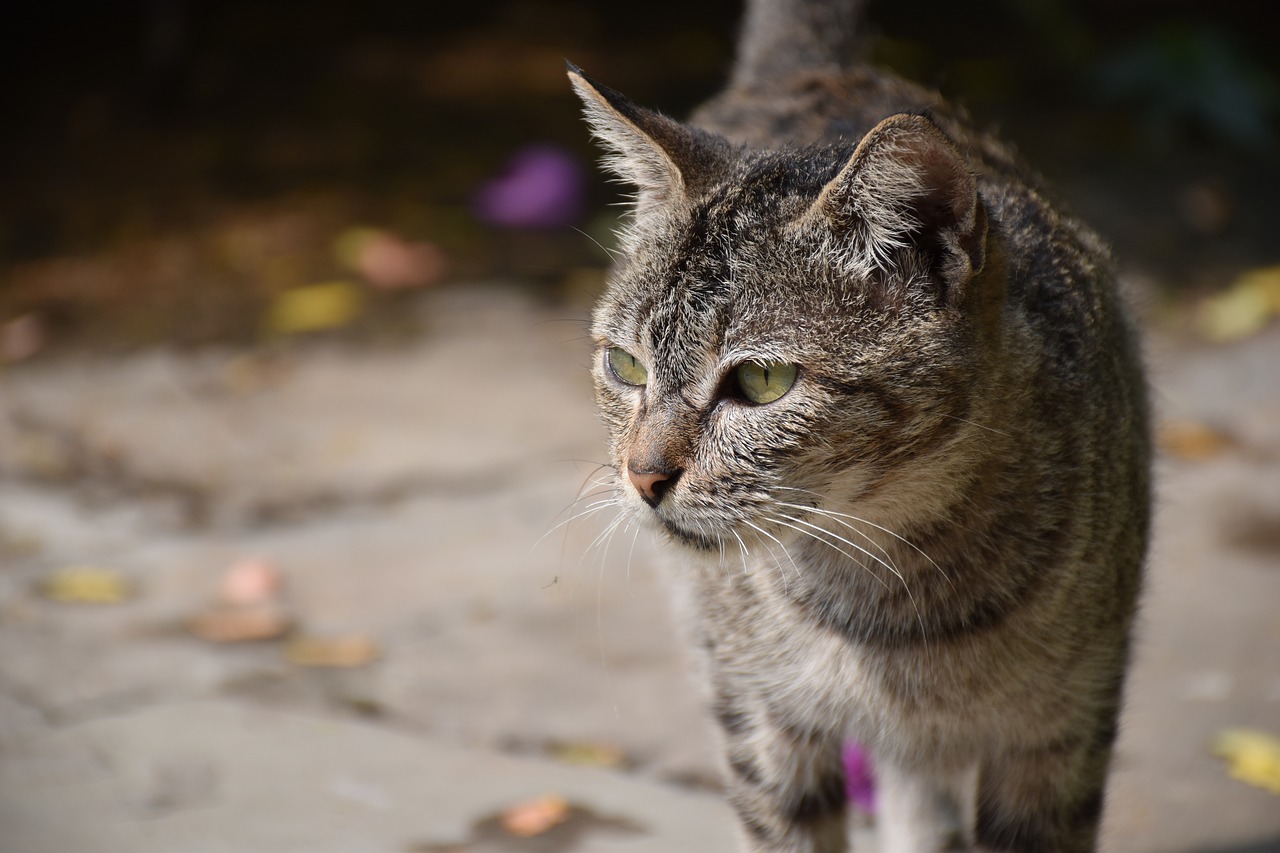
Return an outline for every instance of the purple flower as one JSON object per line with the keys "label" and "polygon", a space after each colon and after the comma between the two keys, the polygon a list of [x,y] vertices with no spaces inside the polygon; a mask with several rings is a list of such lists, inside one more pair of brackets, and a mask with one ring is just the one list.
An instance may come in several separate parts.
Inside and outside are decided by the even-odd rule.
{"label": "purple flower", "polygon": [[851,741],[845,743],[843,751],[843,759],[846,776],[846,790],[848,799],[858,810],[867,814],[874,814],[876,810],[876,796],[872,760],[869,752],[858,743]]}
{"label": "purple flower", "polygon": [[585,180],[584,169],[576,158],[562,149],[547,145],[531,145],[515,153],[501,174],[483,184],[474,195],[472,207],[477,218],[490,225],[523,228],[551,228],[568,224],[578,218],[584,206]]}

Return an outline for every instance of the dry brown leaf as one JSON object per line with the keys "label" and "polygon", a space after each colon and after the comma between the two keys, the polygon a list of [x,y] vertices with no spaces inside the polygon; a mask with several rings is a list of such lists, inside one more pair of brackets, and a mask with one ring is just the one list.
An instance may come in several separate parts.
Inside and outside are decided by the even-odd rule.
{"label": "dry brown leaf", "polygon": [[343,232],[334,243],[334,253],[340,262],[358,273],[373,287],[385,290],[405,289],[428,286],[437,283],[445,274],[448,264],[444,251],[432,243],[406,240],[393,233],[370,228],[356,227]]}
{"label": "dry brown leaf", "polygon": [[1171,421],[1158,426],[1156,436],[1157,444],[1167,454],[1186,461],[1205,461],[1218,456],[1232,447],[1234,443],[1230,436],[1206,424],[1190,421]]}
{"label": "dry brown leaf", "polygon": [[278,606],[269,604],[253,606],[233,606],[215,607],[197,614],[188,620],[187,627],[192,634],[205,641],[216,643],[230,643],[269,640],[281,637],[289,630],[290,622],[284,610]]}
{"label": "dry brown leaf", "polygon": [[503,811],[501,818],[501,826],[509,833],[523,837],[529,837],[542,834],[568,820],[570,813],[569,803],[561,796],[549,794],[541,797],[514,805]]}
{"label": "dry brown leaf", "polygon": [[370,637],[360,634],[331,636],[301,635],[291,638],[285,648],[284,653],[286,660],[298,666],[343,668],[360,666],[374,661],[378,656],[378,648]]}
{"label": "dry brown leaf", "polygon": [[47,331],[43,320],[36,314],[29,313],[0,324],[0,362],[20,362],[34,355],[44,347],[47,339]]}

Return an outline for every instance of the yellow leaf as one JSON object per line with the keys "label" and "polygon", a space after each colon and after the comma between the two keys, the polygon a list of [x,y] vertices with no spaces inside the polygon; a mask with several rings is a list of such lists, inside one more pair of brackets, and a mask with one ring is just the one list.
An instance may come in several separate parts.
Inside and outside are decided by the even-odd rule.
{"label": "yellow leaf", "polygon": [[1223,343],[1243,339],[1261,331],[1273,316],[1280,315],[1280,265],[1251,270],[1239,276],[1228,290],[1207,300],[1202,304],[1198,319],[1199,328],[1204,337],[1212,342]]}
{"label": "yellow leaf", "polygon": [[361,257],[365,249],[370,242],[382,236],[383,232],[373,228],[356,226],[348,228],[341,233],[334,242],[332,248],[334,258],[346,268],[353,271],[359,271]]}
{"label": "yellow leaf", "polygon": [[1266,267],[1249,270],[1236,279],[1233,287],[1253,290],[1261,294],[1268,301],[1271,314],[1280,314],[1280,264]]}
{"label": "yellow leaf", "polygon": [[1221,731],[1214,742],[1214,753],[1227,760],[1231,777],[1280,795],[1280,740],[1266,732],[1252,729],[1238,728]]}
{"label": "yellow leaf", "polygon": [[268,325],[273,331],[287,334],[335,328],[346,325],[358,316],[364,306],[361,292],[351,283],[343,281],[334,281],[290,289],[278,295],[272,304],[268,316]]}
{"label": "yellow leaf", "polygon": [[570,742],[557,745],[553,751],[555,756],[560,760],[570,764],[605,767],[619,767],[626,759],[625,753],[621,748],[611,744],[584,742]]}
{"label": "yellow leaf", "polygon": [[54,601],[69,603],[113,604],[125,601],[131,594],[130,585],[114,570],[92,566],[72,566],[59,570],[44,580],[43,589],[45,596]]}

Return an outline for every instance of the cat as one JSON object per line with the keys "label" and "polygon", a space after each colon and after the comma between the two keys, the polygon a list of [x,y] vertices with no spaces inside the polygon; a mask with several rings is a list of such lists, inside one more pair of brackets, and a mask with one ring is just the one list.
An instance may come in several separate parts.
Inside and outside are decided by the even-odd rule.
{"label": "cat", "polygon": [[882,850],[924,852],[960,842],[983,850],[1078,851],[1095,849],[1148,539],[1150,440],[1140,349],[1103,242],[1048,200],[1037,176],[936,93],[851,61],[857,5],[805,0],[750,0],[730,86],[682,123],[632,103],[569,65],[569,76],[614,173],[637,189],[616,262],[592,320],[596,396],[609,435],[611,506],[659,532],[678,565],[674,582],[691,615],[689,630],[722,742],[727,793],[745,850],[838,851],[847,845],[842,745],[852,737],[875,759]]}

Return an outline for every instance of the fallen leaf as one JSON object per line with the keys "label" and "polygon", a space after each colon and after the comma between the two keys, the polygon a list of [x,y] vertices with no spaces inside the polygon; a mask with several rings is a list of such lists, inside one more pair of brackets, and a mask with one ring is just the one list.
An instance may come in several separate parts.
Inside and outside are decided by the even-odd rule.
{"label": "fallen leaf", "polygon": [[249,606],[267,604],[275,601],[279,598],[283,588],[283,577],[279,569],[269,562],[260,558],[252,557],[238,560],[229,567],[221,578],[219,586],[219,600],[225,604],[233,606]]}
{"label": "fallen leaf", "polygon": [[17,362],[27,359],[39,352],[45,344],[47,336],[45,324],[38,315],[29,313],[17,317],[0,325],[0,361]]}
{"label": "fallen leaf", "polygon": [[18,558],[28,557],[40,553],[44,546],[44,542],[37,536],[27,533],[15,534],[0,527],[0,557],[7,556]]}
{"label": "fallen leaf", "polygon": [[369,636],[358,634],[332,636],[310,635],[300,635],[292,638],[285,647],[284,654],[286,660],[298,666],[343,668],[354,667],[370,663],[378,657],[378,648]]}
{"label": "fallen leaf", "polygon": [[364,226],[349,227],[341,232],[333,242],[332,249],[334,258],[347,269],[358,272],[360,260],[365,248],[371,240],[378,238],[383,232],[378,229]]}
{"label": "fallen leaf", "polygon": [[568,820],[570,813],[569,803],[561,796],[549,794],[536,799],[519,803],[505,810],[500,819],[503,829],[512,834],[523,837],[529,837],[542,834]]}
{"label": "fallen leaf", "polygon": [[370,228],[351,228],[341,234],[334,246],[334,252],[340,262],[359,274],[373,287],[385,290],[407,289],[427,286],[437,283],[445,274],[448,263],[444,251],[434,244],[422,241],[408,241],[392,233]]}
{"label": "fallen leaf", "polygon": [[1204,461],[1219,455],[1231,447],[1234,443],[1230,436],[1206,424],[1190,421],[1172,421],[1160,425],[1157,429],[1156,438],[1158,446],[1167,454],[1186,461]]}
{"label": "fallen leaf", "polygon": [[243,354],[230,358],[221,370],[218,380],[222,388],[231,393],[242,396],[257,393],[277,385],[288,373],[288,367],[275,358],[264,354]]}
{"label": "fallen leaf", "polygon": [[44,595],[51,600],[66,603],[114,604],[123,602],[132,596],[132,587],[116,570],[88,565],[68,567],[57,571],[45,579],[43,585]]}
{"label": "fallen leaf", "polygon": [[624,750],[614,744],[586,742],[569,742],[556,745],[551,752],[559,760],[570,764],[613,768],[621,766],[626,758]]}
{"label": "fallen leaf", "polygon": [[215,643],[228,643],[270,640],[283,636],[290,629],[290,622],[284,609],[276,605],[265,604],[254,606],[226,606],[210,608],[190,618],[187,623],[188,630],[199,639]]}
{"label": "fallen leaf", "polygon": [[1230,774],[1233,778],[1280,795],[1280,739],[1263,731],[1244,728],[1222,730],[1215,740],[1213,748],[1215,754],[1227,760]]}
{"label": "fallen leaf", "polygon": [[1274,316],[1280,315],[1280,264],[1248,271],[1240,276],[1226,291],[1208,299],[1202,304],[1197,319],[1200,332],[1207,340],[1217,343],[1225,343],[1246,338],[1262,330]]}
{"label": "fallen leaf", "polygon": [[269,328],[273,331],[286,334],[315,331],[339,327],[349,324],[359,315],[363,308],[363,298],[358,288],[346,281],[334,281],[293,288],[278,294],[271,306],[267,320]]}

